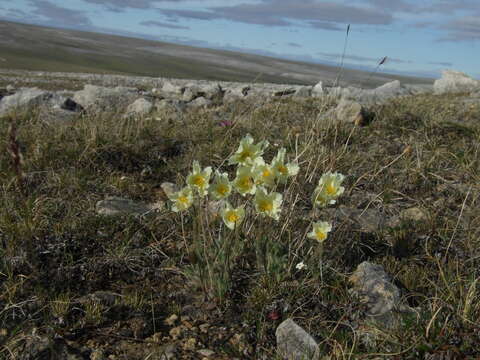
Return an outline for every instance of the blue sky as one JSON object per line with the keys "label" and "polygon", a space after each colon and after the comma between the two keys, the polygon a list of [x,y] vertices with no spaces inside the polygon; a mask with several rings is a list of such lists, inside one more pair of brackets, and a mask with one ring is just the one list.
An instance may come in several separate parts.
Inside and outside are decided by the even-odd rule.
{"label": "blue sky", "polygon": [[350,25],[345,61],[347,67],[373,69],[384,55],[389,57],[382,70],[387,72],[438,77],[441,70],[449,68],[462,71],[476,78],[480,78],[480,0],[239,0],[13,0],[0,0],[0,19],[58,27],[124,35],[191,45],[247,52],[304,61],[332,64],[339,64],[343,50],[346,28]]}

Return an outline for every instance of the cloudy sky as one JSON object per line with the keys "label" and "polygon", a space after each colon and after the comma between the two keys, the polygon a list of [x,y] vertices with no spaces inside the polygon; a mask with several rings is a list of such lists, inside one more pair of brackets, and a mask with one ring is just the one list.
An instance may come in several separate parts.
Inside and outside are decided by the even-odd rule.
{"label": "cloudy sky", "polygon": [[241,51],[292,59],[331,64],[339,64],[343,50],[345,35],[348,24],[350,28],[344,63],[349,67],[373,69],[382,57],[387,56],[388,60],[383,67],[383,71],[438,77],[441,70],[447,68],[463,71],[472,76],[480,79],[480,0],[229,0],[0,0],[0,19],[58,27],[103,32],[199,46]]}

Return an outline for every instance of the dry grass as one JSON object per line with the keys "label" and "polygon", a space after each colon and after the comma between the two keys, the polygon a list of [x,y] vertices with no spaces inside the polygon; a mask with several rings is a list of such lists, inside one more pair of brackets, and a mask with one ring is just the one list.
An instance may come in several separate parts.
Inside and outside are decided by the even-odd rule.
{"label": "dry grass", "polygon": [[[161,352],[167,343],[178,343],[177,358],[198,358],[195,349],[208,348],[216,352],[217,358],[275,358],[275,330],[282,319],[293,317],[320,341],[323,352],[332,359],[353,359],[383,356],[400,359],[418,359],[430,355],[454,358],[474,358],[480,356],[479,307],[480,224],[479,195],[480,108],[463,111],[462,96],[421,96],[398,99],[372,109],[376,117],[366,128],[319,119],[331,105],[316,99],[300,100],[286,99],[264,104],[235,103],[212,110],[196,110],[180,116],[164,113],[138,120],[124,120],[117,114],[83,118],[73,125],[49,127],[35,113],[19,114],[11,119],[18,129],[14,133],[1,119],[0,186],[1,190],[0,335],[3,356],[12,358],[32,328],[62,336],[72,343],[99,349],[120,359],[145,359]],[[180,215],[165,210],[146,220],[125,216],[106,219],[95,214],[95,204],[109,194],[152,203],[163,198],[159,185],[165,181],[182,183],[194,160],[232,172],[224,162],[247,132],[272,144],[264,156],[269,161],[282,145],[298,159],[302,171],[281,190],[286,198],[279,223],[250,216],[234,240],[242,245],[230,252],[226,280],[217,276],[218,253],[206,251],[225,232],[215,220],[206,228],[200,212]],[[403,328],[381,331],[375,345],[364,343],[354,326],[361,312],[349,294],[348,275],[365,259],[381,264],[408,290],[410,304],[420,309],[420,319],[407,319]],[[313,242],[305,237],[312,223],[310,197],[320,176],[329,169],[347,175],[345,193],[336,205],[362,209],[376,209],[389,218],[410,207],[422,208],[428,219],[419,223],[405,222],[371,232],[364,231],[347,221],[337,222],[324,247],[322,268],[318,266]],[[81,300],[99,290],[121,295],[110,301]],[[306,272],[294,269],[298,261],[310,261]],[[271,246],[261,255],[261,239],[269,239]],[[164,323],[171,314],[180,316],[176,324]],[[219,127],[221,119],[234,122],[232,127]],[[221,297],[212,289],[226,285]],[[186,344],[191,337],[196,339],[194,350]],[[321,212],[319,218],[328,220],[329,212]],[[19,166],[20,153],[24,164]]]}

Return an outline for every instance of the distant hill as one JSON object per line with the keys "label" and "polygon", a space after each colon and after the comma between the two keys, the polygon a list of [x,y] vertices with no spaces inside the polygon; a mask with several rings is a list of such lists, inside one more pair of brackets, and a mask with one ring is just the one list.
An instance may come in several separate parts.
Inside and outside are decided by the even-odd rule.
{"label": "distant hill", "polygon": [[[208,49],[142,39],[87,32],[37,26],[4,21],[0,21],[0,68],[51,71],[101,73],[178,78],[252,82],[252,81],[277,83],[314,84],[321,80],[331,84],[337,75],[339,68],[331,66],[292,61],[236,52]],[[342,76],[342,84],[366,87],[377,86],[389,81],[397,79],[404,83],[416,84],[431,83],[431,79],[425,79],[385,74],[376,74],[370,77],[368,73],[356,70],[344,69]]]}

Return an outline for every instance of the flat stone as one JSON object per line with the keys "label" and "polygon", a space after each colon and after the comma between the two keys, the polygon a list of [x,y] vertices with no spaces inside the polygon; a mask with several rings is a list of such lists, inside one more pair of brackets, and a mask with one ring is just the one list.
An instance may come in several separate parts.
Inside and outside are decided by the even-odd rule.
{"label": "flat stone", "polygon": [[10,112],[19,110],[23,111],[27,109],[47,102],[53,95],[53,93],[43,90],[36,88],[23,88],[18,90],[15,94],[11,95],[5,96],[0,100],[0,116],[5,116]]}
{"label": "flat stone", "polygon": [[128,214],[136,216],[150,215],[154,214],[156,210],[162,207],[161,204],[146,204],[142,202],[136,202],[132,200],[119,197],[111,196],[113,197],[108,197],[104,200],[98,201],[96,205],[96,212],[100,215],[110,216],[123,215]]}

